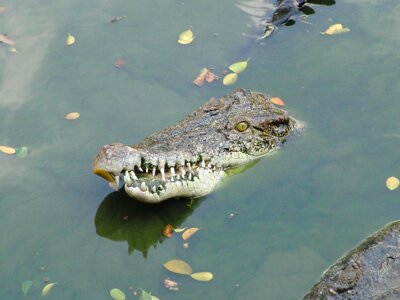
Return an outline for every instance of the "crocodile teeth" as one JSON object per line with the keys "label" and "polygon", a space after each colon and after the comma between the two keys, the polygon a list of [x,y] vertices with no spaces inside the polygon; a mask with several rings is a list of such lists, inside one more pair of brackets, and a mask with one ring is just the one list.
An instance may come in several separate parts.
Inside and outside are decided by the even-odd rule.
{"label": "crocodile teeth", "polygon": [[129,172],[130,176],[131,177],[135,180],[138,180],[138,178],[134,172],[135,171],[131,171]]}
{"label": "crocodile teeth", "polygon": [[205,168],[206,164],[205,165],[205,161],[201,161],[200,164],[201,167],[204,168]]}
{"label": "crocodile teeth", "polygon": [[152,170],[152,172],[153,178],[155,176],[156,172],[156,167],[154,166]]}
{"label": "crocodile teeth", "polygon": [[142,182],[140,186],[140,190],[143,192],[146,192],[148,189],[145,183],[146,182]]}
{"label": "crocodile teeth", "polygon": [[191,182],[192,178],[192,174],[190,171],[188,174],[188,178]]}
{"label": "crocodile teeth", "polygon": [[128,171],[125,171],[124,178],[125,183],[127,184],[131,184],[132,182],[132,180],[130,176],[129,175]]}
{"label": "crocodile teeth", "polygon": [[190,171],[191,169],[191,165],[189,161],[186,165],[187,166]]}
{"label": "crocodile teeth", "polygon": [[154,194],[156,191],[156,186],[153,186],[151,189],[151,190]]}
{"label": "crocodile teeth", "polygon": [[166,180],[165,177],[165,170],[162,166],[162,168],[160,168],[160,172],[162,177],[162,180],[165,181]]}
{"label": "crocodile teeth", "polygon": [[114,178],[115,182],[109,182],[109,186],[114,190],[117,191],[119,187],[119,175],[116,175]]}
{"label": "crocodile teeth", "polygon": [[143,172],[143,169],[140,167],[138,167],[138,170],[141,172]]}
{"label": "crocodile teeth", "polygon": [[149,170],[148,166],[147,165],[145,169],[146,171],[147,174]]}
{"label": "crocodile teeth", "polygon": [[186,177],[185,176],[185,172],[183,167],[180,167],[179,169],[181,173],[182,178]]}
{"label": "crocodile teeth", "polygon": [[176,175],[174,167],[172,167],[171,166],[170,171],[173,177],[174,176]]}

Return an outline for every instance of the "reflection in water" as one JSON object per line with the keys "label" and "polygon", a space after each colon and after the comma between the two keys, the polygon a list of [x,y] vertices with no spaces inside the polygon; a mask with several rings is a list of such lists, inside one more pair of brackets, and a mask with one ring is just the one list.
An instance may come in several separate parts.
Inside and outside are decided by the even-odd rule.
{"label": "reflection in water", "polygon": [[257,29],[257,36],[267,37],[274,31],[277,26],[286,25],[291,26],[296,22],[292,19],[298,14],[309,15],[316,13],[308,4],[314,4],[331,6],[335,4],[335,0],[311,0],[305,1],[301,0],[297,0],[299,8],[297,10],[296,5],[293,4],[295,0],[239,0],[236,4],[236,6],[249,15],[253,23]]}
{"label": "reflection in water", "polygon": [[201,199],[181,199],[171,200],[155,205],[144,204],[133,199],[128,196],[122,189],[121,191],[112,193],[106,196],[97,210],[95,218],[95,223],[96,231],[98,235],[114,241],[127,241],[129,254],[136,250],[142,252],[144,257],[147,257],[148,250],[151,246],[156,247],[158,243],[162,243],[165,238],[163,234],[163,229],[165,225],[170,224],[174,227],[177,227],[185,221],[187,217],[191,215],[194,210],[202,201]]}

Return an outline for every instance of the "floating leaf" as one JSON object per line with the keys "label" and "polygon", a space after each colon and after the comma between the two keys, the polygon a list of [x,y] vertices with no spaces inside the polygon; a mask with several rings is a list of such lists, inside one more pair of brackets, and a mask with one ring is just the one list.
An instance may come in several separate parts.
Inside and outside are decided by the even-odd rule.
{"label": "floating leaf", "polygon": [[27,156],[28,152],[28,148],[26,146],[22,146],[16,149],[16,155],[21,158],[23,158]]}
{"label": "floating leaf", "polygon": [[198,281],[209,281],[213,279],[213,274],[209,272],[197,272],[199,273],[194,273],[190,275],[192,278]]}
{"label": "floating leaf", "polygon": [[14,154],[16,153],[16,149],[8,146],[0,146],[0,151],[6,154]]}
{"label": "floating leaf", "polygon": [[248,61],[251,59],[249,58],[248,60],[244,61],[240,61],[230,65],[229,68],[229,69],[235,73],[240,73],[244,71],[247,67],[248,65]]}
{"label": "floating leaf", "polygon": [[164,236],[170,238],[168,237],[172,237],[174,230],[173,226],[170,224],[166,224],[163,229],[163,234]]}
{"label": "floating leaf", "polygon": [[71,112],[67,114],[64,118],[68,120],[74,120],[79,118],[80,117],[80,113],[78,112]]}
{"label": "floating leaf", "polygon": [[16,48],[15,47],[11,47],[7,50],[11,53],[17,53],[18,52]]}
{"label": "floating leaf", "polygon": [[342,24],[334,24],[330,26],[321,34],[333,35],[343,33],[348,32],[351,30],[348,28],[344,28]]}
{"label": "floating leaf", "polygon": [[192,273],[192,269],[189,264],[188,264],[184,261],[178,259],[174,259],[164,263],[164,267],[168,270],[172,272],[180,274],[189,275]]}
{"label": "floating leaf", "polygon": [[277,97],[271,97],[270,101],[275,104],[280,106],[284,106],[285,104],[283,100],[281,98]]}
{"label": "floating leaf", "polygon": [[387,177],[386,184],[387,188],[392,191],[398,188],[400,183],[399,179],[393,176],[388,178]]}
{"label": "floating leaf", "polygon": [[175,228],[174,231],[178,233],[179,233],[187,229],[187,227],[183,227],[185,228]]}
{"label": "floating leaf", "polygon": [[179,35],[178,43],[182,44],[184,45],[189,44],[194,40],[194,36],[192,31],[190,30],[192,29],[189,29],[183,32]]}
{"label": "floating leaf", "polygon": [[2,43],[13,46],[16,43],[6,35],[4,34],[0,34],[0,43]]}
{"label": "floating leaf", "polygon": [[213,82],[214,80],[218,80],[219,77],[206,68],[203,68],[198,76],[193,82],[194,84],[198,86],[202,86],[204,82],[205,81],[207,81],[209,83]]}
{"label": "floating leaf", "polygon": [[230,73],[226,75],[223,80],[223,84],[226,85],[230,85],[234,84],[237,80],[238,76],[237,73]]}
{"label": "floating leaf", "polygon": [[75,37],[73,36],[74,35],[68,34],[66,40],[66,45],[69,46],[73,45],[75,42]]}
{"label": "floating leaf", "polygon": [[48,283],[47,286],[46,284],[42,290],[42,295],[45,296],[49,293],[52,288],[57,284],[55,283]]}
{"label": "floating leaf", "polygon": [[33,284],[33,281],[29,280],[25,280],[27,281],[22,282],[21,289],[22,287],[22,292],[23,292],[26,297],[28,292],[29,291]]}
{"label": "floating leaf", "polygon": [[151,294],[146,291],[142,289],[141,290],[141,294],[139,298],[139,300],[152,300],[152,298]]}
{"label": "floating leaf", "polygon": [[151,300],[160,300],[158,297],[151,295]]}
{"label": "floating leaf", "polygon": [[126,298],[125,294],[119,289],[118,288],[114,288],[110,290],[110,295],[113,299],[118,300],[125,300]]}
{"label": "floating leaf", "polygon": [[182,235],[183,240],[187,240],[198,231],[201,229],[194,227],[192,228],[190,228],[185,231]]}

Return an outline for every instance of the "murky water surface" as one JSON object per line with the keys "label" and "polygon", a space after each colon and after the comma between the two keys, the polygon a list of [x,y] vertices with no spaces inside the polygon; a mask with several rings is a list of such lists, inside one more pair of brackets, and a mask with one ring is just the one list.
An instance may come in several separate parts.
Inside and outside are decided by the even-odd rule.
{"label": "murky water surface", "polygon": [[[399,72],[400,68],[400,5],[397,0],[342,0],[332,6],[310,5],[315,11],[306,21],[282,28],[262,44],[254,42],[252,18],[240,9],[233,0],[203,1],[42,1],[3,0],[0,4],[7,10],[0,14],[0,31],[15,40],[18,53],[11,53],[5,45],[0,46],[0,145],[27,146],[30,151],[25,159],[0,153],[0,299],[22,299],[21,283],[25,280],[34,281],[27,298],[39,300],[44,279],[58,283],[48,295],[48,299],[110,299],[109,290],[117,286],[134,300],[129,288],[142,288],[163,299],[299,299],[314,284],[323,270],[367,235],[387,223],[400,217],[399,191],[389,192],[383,184],[389,175],[400,176]],[[120,193],[112,193],[104,181],[91,173],[91,162],[100,145],[118,141],[129,144],[137,142],[150,133],[177,121],[211,97],[222,96],[237,87],[242,87],[282,97],[290,113],[307,124],[304,133],[278,153],[262,160],[248,171],[234,177],[218,191],[196,202],[171,202],[155,208],[137,204]],[[212,67],[220,76],[230,63],[250,57],[250,64],[234,86],[224,87],[220,82],[198,88],[191,83],[202,67]],[[167,272],[161,265],[174,257],[189,262],[195,271],[211,271],[214,275],[214,281],[203,283]],[[184,249],[179,234],[167,240],[161,237],[161,229],[167,222],[179,227],[192,226],[203,228],[189,241],[189,249]],[[324,36],[319,33],[334,23],[343,23],[352,32],[336,36]],[[176,44],[177,35],[191,26],[197,38],[190,46]],[[181,283],[179,292],[167,291],[162,283],[167,276]],[[72,111],[80,111],[80,120],[64,121],[64,115]],[[69,48],[64,44],[68,32],[76,36],[76,43]],[[125,59],[125,69],[115,69],[114,60]],[[125,15],[125,20],[110,24],[110,18]],[[228,218],[231,212],[238,212],[233,219]]]}

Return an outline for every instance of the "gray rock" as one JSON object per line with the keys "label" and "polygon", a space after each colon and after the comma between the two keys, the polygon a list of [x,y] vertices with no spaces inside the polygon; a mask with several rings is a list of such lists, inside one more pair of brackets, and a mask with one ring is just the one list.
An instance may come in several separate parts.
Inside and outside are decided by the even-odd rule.
{"label": "gray rock", "polygon": [[368,238],[355,248],[351,250],[347,253],[323,273],[320,280],[310,291],[304,298],[305,300],[314,299],[326,299],[330,300],[349,299],[400,299],[400,220],[390,223]]}

